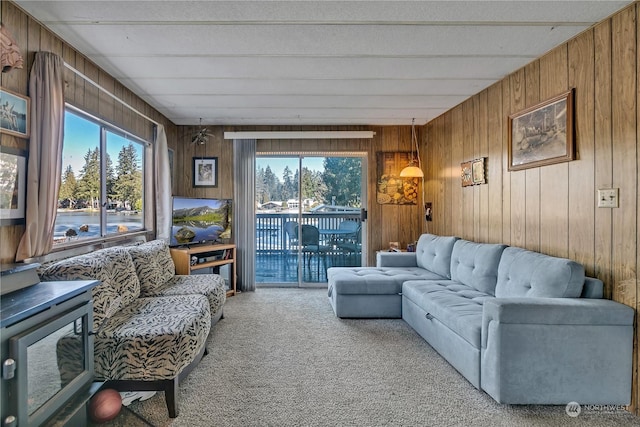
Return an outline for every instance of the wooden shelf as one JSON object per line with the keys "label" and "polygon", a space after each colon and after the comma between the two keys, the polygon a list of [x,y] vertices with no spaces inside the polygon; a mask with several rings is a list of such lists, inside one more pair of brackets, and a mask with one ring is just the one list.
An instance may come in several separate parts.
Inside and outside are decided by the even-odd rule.
{"label": "wooden shelf", "polygon": [[[196,245],[188,247],[169,248],[176,268],[176,274],[181,275],[191,275],[195,271],[208,268],[213,268],[226,265],[230,265],[229,280],[229,288],[227,291],[227,296],[232,296],[236,294],[236,265],[235,261],[236,255],[236,248],[235,244],[211,244],[207,245]],[[192,257],[197,257],[197,262],[192,264]],[[217,258],[210,260],[208,258]]]}

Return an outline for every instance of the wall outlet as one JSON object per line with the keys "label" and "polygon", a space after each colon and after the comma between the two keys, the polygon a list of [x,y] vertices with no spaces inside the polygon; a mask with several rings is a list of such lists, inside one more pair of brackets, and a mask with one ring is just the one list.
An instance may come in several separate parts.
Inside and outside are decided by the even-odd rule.
{"label": "wall outlet", "polygon": [[618,197],[619,191],[618,187],[611,189],[598,189],[598,208],[615,208],[619,207]]}

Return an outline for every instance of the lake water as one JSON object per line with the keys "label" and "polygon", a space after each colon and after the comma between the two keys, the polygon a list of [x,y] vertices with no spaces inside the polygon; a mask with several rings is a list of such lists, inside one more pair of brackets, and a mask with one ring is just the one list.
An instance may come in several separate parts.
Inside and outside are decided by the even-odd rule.
{"label": "lake water", "polygon": [[[100,212],[74,211],[58,211],[56,218],[54,230],[54,239],[64,238],[66,232],[70,229],[74,230],[79,238],[100,236]],[[107,234],[117,234],[119,227],[126,227],[128,231],[138,230],[142,229],[143,218],[141,213],[107,212]],[[88,226],[88,231],[80,231],[80,227],[84,225]]]}

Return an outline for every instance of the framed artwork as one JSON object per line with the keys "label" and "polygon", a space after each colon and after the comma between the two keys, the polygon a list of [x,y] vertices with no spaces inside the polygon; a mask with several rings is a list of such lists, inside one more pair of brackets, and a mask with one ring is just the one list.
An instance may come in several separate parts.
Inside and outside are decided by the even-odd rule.
{"label": "framed artwork", "polygon": [[418,201],[418,192],[419,178],[411,177],[404,178],[399,176],[401,170],[408,165],[411,159],[411,152],[377,152],[377,170],[376,199],[379,204],[406,205],[417,205]]}
{"label": "framed artwork", "polygon": [[486,157],[481,157],[473,160],[461,163],[461,182],[463,187],[468,186],[482,184],[486,184],[485,165]]}
{"label": "framed artwork", "polygon": [[473,185],[472,166],[472,161],[467,161],[462,163],[461,164],[461,182],[463,187]]}
{"label": "framed artwork", "polygon": [[474,185],[479,184],[486,184],[485,165],[485,158],[481,157],[472,161],[472,180]]}
{"label": "framed artwork", "polygon": [[573,89],[513,115],[509,116],[509,140],[508,147],[509,161],[508,170],[513,171],[570,161],[574,159],[574,102]]}
{"label": "framed artwork", "polygon": [[217,167],[218,157],[193,157],[193,187],[217,187],[218,179],[218,169]]}
{"label": "framed artwork", "polygon": [[30,107],[30,98],[10,91],[0,87],[0,132],[19,137],[28,138],[30,127],[29,119]]}
{"label": "framed artwork", "polygon": [[11,225],[24,223],[26,198],[26,153],[16,149],[5,147],[0,147],[0,225]]}

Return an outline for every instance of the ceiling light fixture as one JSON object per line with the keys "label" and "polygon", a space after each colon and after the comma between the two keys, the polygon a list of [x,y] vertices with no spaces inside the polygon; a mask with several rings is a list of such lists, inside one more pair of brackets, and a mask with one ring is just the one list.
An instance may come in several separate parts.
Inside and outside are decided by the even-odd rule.
{"label": "ceiling light fixture", "polygon": [[209,135],[208,133],[208,129],[202,127],[202,118],[200,118],[200,129],[192,138],[191,144],[204,145],[208,140]]}
{"label": "ceiling light fixture", "polygon": [[[412,121],[412,145],[411,158],[409,163],[400,173],[400,177],[416,177],[421,178],[425,176],[421,168],[420,156],[419,151],[415,129],[415,117]],[[417,162],[414,158],[414,154],[413,150],[415,144],[417,155]]]}

